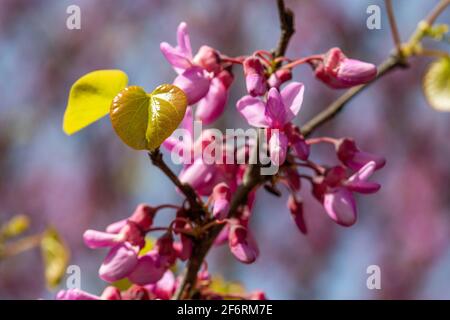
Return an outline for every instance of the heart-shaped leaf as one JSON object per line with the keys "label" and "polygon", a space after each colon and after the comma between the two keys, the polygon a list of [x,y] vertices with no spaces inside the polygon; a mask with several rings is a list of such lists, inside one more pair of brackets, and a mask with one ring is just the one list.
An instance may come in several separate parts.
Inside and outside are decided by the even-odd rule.
{"label": "heart-shaped leaf", "polygon": [[70,91],[67,108],[64,115],[63,126],[63,130],[66,134],[70,135],[98,120],[109,112],[112,100],[128,83],[128,77],[122,70],[98,70],[86,74],[75,82]]}
{"label": "heart-shaped leaf", "polygon": [[440,59],[433,62],[428,69],[424,77],[423,83],[423,87],[425,95],[430,105],[435,109],[439,111],[450,111],[450,57],[444,57]]}
{"label": "heart-shaped leaf", "polygon": [[156,88],[151,94],[147,94],[141,87],[135,86],[125,88],[115,97],[112,104],[110,113],[112,124],[116,132],[123,141],[132,148],[139,150],[153,150],[160,146],[163,141],[168,138],[177,127],[183,119],[187,105],[187,98],[183,91],[174,85],[165,84]]}

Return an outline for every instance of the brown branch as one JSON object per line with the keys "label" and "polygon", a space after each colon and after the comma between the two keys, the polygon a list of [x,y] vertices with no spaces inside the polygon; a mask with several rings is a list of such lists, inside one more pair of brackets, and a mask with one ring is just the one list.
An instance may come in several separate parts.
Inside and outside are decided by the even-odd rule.
{"label": "brown branch", "polygon": [[164,161],[162,154],[158,148],[156,150],[148,153],[153,165],[154,165],[160,169],[186,197],[194,214],[193,218],[197,221],[199,217],[199,213],[201,216],[204,212],[204,209],[201,200],[198,196],[195,190],[188,184],[183,184],[179,179],[175,173],[170,169]]}
{"label": "brown branch", "polygon": [[393,8],[392,4],[392,0],[385,0],[385,3],[388,15],[389,25],[390,23],[391,32],[394,42],[394,44],[396,48],[396,54],[402,56],[401,43],[400,35],[398,29],[396,22]]}
{"label": "brown branch", "polygon": [[288,46],[290,39],[295,32],[294,23],[294,14],[290,9],[285,7],[284,0],[277,0],[277,4],[279,16],[281,33],[277,47],[274,51],[274,56],[275,58],[279,57],[284,56]]}
{"label": "brown branch", "polygon": [[425,20],[430,26],[433,25],[437,18],[446,8],[446,7],[450,5],[450,0],[441,0],[438,4],[430,13]]}

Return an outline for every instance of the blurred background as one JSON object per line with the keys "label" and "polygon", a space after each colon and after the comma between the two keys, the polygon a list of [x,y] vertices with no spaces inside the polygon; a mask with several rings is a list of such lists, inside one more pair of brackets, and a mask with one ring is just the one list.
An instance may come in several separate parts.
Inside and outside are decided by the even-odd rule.
{"label": "blurred background", "polygon": [[[148,91],[161,83],[173,81],[175,74],[160,52],[159,44],[162,40],[174,44],[178,22],[188,22],[194,52],[203,44],[207,44],[230,56],[249,54],[258,49],[271,49],[276,45],[280,31],[275,1],[263,0],[184,0],[138,0],[125,2],[117,0],[0,0],[0,224],[18,214],[27,214],[31,220],[30,234],[44,230],[48,225],[56,226],[71,251],[70,264],[81,266],[81,288],[98,295],[106,284],[97,277],[97,270],[106,252],[85,248],[81,235],[86,228],[102,229],[111,222],[128,216],[139,202],[155,205],[181,201],[168,179],[151,166],[145,153],[131,150],[116,137],[107,117],[69,138],[61,131],[62,120],[70,87],[80,76],[95,69],[119,68],[127,72],[133,85],[141,85]],[[287,197],[276,198],[260,190],[252,225],[262,253],[257,262],[249,266],[238,263],[226,247],[214,249],[208,257],[210,272],[224,275],[224,279],[241,282],[248,290],[262,289],[270,299],[378,299],[406,298],[450,299],[450,143],[450,114],[436,112],[428,106],[421,90],[421,79],[429,58],[413,59],[409,70],[397,70],[372,86],[351,102],[340,116],[314,133],[337,137],[354,137],[361,149],[386,156],[388,165],[373,177],[383,185],[377,194],[358,198],[359,220],[352,228],[343,228],[332,222],[317,201],[309,195],[309,185],[304,185],[305,217],[310,233],[306,236],[299,233],[286,208]],[[286,5],[295,12],[297,29],[286,55],[292,58],[323,52],[338,45],[348,56],[378,64],[387,56],[393,46],[383,1],[286,0]],[[22,299],[53,298],[56,292],[46,288],[40,250],[30,250],[0,261],[0,299]],[[314,80],[311,70],[307,66],[296,68],[293,78],[306,84],[306,90],[302,111],[295,121],[301,125],[341,94]],[[418,22],[438,1],[412,0],[396,0],[394,6],[402,38],[406,40]],[[244,93],[242,69],[235,68],[236,81],[232,87],[228,108],[217,124],[220,129],[248,127],[235,110],[234,104]],[[373,3],[382,7],[381,30],[370,30],[366,27],[367,7]],[[73,3],[81,7],[81,30],[68,30],[66,8]],[[378,265],[381,270],[381,290],[369,290],[366,286],[368,265]],[[335,160],[328,149],[315,148],[312,157],[330,165]],[[449,22],[449,10],[439,20]],[[164,222],[163,214],[157,220],[158,226]]]}

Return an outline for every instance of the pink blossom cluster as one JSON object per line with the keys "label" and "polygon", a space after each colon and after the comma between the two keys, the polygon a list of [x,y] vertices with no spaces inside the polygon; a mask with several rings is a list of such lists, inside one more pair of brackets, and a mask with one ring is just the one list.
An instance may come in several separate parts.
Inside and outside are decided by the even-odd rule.
{"label": "pink blossom cluster", "polygon": [[[370,82],[376,77],[377,69],[373,64],[347,58],[339,48],[332,48],[328,52],[294,60],[283,57],[276,57],[270,52],[260,50],[249,56],[231,58],[208,46],[202,46],[194,56],[192,50],[187,25],[183,22],[178,27],[176,47],[164,42],[159,45],[163,54],[177,74],[173,84],[181,88],[187,95],[189,107],[181,126],[192,133],[192,123],[194,119],[210,125],[224,113],[228,98],[228,91],[234,79],[233,69],[236,65],[243,67],[247,94],[236,102],[236,109],[251,127],[265,129],[271,161],[280,168],[277,174],[264,182],[267,190],[279,195],[278,185],[285,185],[289,193],[287,207],[300,231],[306,234],[308,229],[301,194],[303,179],[311,183],[311,191],[331,219],[342,226],[351,226],[356,222],[357,212],[354,193],[369,194],[379,190],[380,185],[368,179],[373,173],[384,166],[385,162],[383,158],[360,150],[351,138],[336,139],[327,137],[305,139],[299,127],[293,123],[301,109],[305,90],[304,83],[292,81],[292,68],[305,63],[311,66],[316,78],[332,88],[341,89]],[[85,244],[90,248],[110,248],[99,270],[99,277],[110,283],[127,278],[133,285],[123,293],[110,285],[101,296],[94,296],[79,290],[62,291],[58,295],[58,299],[171,299],[180,280],[170,271],[177,261],[185,261],[191,257],[193,250],[193,238],[211,225],[223,224],[222,230],[215,240],[215,245],[228,244],[230,252],[242,263],[252,263],[258,258],[259,252],[256,238],[249,227],[252,214],[256,188],[249,193],[245,204],[231,210],[233,196],[243,182],[248,163],[206,163],[201,156],[193,157],[193,161],[183,167],[179,175],[180,182],[191,186],[202,201],[208,214],[201,226],[191,218],[189,205],[163,205],[159,207],[140,205],[130,217],[107,227],[105,231],[87,230],[84,235]],[[143,252],[147,233],[162,229],[153,227],[153,220],[158,211],[168,207],[176,209],[175,217],[150,251]],[[317,164],[310,157],[310,149],[318,143],[332,145],[339,163],[330,165]],[[219,294],[210,291],[210,276],[203,270],[198,274],[197,289],[198,297],[206,299],[225,298]],[[197,149],[208,148],[211,143],[226,143],[227,136],[223,141],[216,141],[205,129],[200,138],[190,144],[191,155]],[[244,154],[248,158],[255,140],[236,147],[231,152]],[[169,151],[185,142],[170,137],[163,144]],[[241,298],[265,298],[262,293],[258,292]]]}

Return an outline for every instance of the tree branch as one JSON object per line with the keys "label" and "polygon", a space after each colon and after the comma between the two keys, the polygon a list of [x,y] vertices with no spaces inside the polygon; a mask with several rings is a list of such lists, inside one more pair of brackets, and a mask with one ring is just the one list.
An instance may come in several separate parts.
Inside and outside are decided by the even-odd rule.
{"label": "tree branch", "polygon": [[277,47],[274,52],[275,58],[279,57],[284,56],[288,46],[290,39],[295,32],[294,23],[294,14],[290,9],[285,7],[284,0],[277,0],[277,4],[279,16],[281,33],[278,43]]}
{"label": "tree branch", "polygon": [[388,15],[389,25],[390,23],[391,32],[394,42],[395,48],[396,46],[396,54],[400,56],[402,56],[401,41],[395,18],[394,12],[392,4],[392,0],[385,0],[385,3]]}
{"label": "tree branch", "polygon": [[433,25],[438,16],[446,9],[446,7],[450,5],[450,0],[441,0],[438,4],[430,13],[425,20],[430,26]]}
{"label": "tree branch", "polygon": [[186,197],[189,203],[192,210],[195,213],[193,218],[198,219],[198,215],[204,214],[204,210],[201,199],[198,196],[195,190],[188,184],[183,184],[179,179],[175,173],[170,169],[164,161],[162,154],[158,148],[154,151],[148,153],[153,165],[159,168],[174,184]]}

